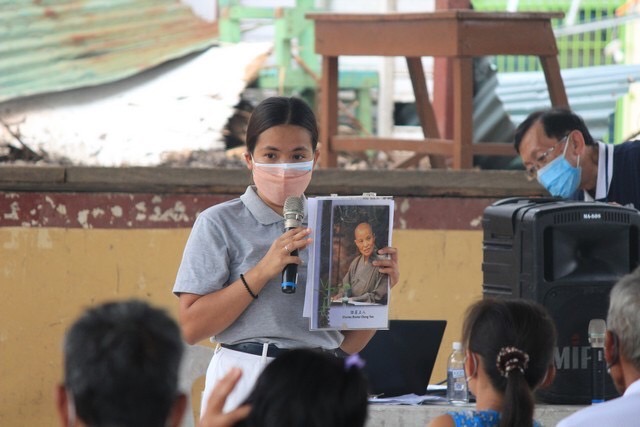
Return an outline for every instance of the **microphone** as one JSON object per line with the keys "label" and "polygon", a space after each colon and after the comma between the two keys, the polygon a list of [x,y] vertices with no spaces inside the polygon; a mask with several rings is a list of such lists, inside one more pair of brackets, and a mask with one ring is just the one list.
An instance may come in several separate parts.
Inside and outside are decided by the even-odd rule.
{"label": "microphone", "polygon": [[[289,196],[285,201],[283,208],[284,224],[284,232],[296,228],[301,227],[304,214],[303,200],[301,197]],[[297,275],[298,264],[287,264],[282,272],[282,281],[281,286],[282,292],[288,294],[295,293],[296,289]],[[298,256],[298,251],[297,249],[289,253],[293,256]]]}
{"label": "microphone", "polygon": [[604,342],[606,330],[606,322],[602,319],[591,319],[589,323],[588,330],[589,342],[591,346],[592,383],[592,404],[601,403],[605,401],[605,380],[606,364],[604,358]]}

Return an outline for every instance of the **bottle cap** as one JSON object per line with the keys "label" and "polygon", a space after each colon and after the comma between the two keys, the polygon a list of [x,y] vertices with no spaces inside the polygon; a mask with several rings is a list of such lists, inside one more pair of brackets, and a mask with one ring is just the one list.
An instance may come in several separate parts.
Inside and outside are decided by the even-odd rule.
{"label": "bottle cap", "polygon": [[462,346],[461,342],[453,342],[452,348],[454,349],[452,350],[462,350]]}

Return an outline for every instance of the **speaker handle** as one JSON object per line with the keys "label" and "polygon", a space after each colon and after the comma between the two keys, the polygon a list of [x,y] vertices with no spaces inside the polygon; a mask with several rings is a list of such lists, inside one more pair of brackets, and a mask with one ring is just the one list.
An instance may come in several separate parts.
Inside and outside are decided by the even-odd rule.
{"label": "speaker handle", "polygon": [[549,203],[567,200],[560,197],[554,197],[546,196],[544,197],[513,197],[502,199],[492,203],[492,206],[500,206],[509,204],[526,203]]}

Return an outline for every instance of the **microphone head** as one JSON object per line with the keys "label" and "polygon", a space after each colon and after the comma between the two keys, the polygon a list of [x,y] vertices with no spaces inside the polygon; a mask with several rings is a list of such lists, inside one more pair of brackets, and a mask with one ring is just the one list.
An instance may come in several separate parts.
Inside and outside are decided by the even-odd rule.
{"label": "microphone head", "polygon": [[302,225],[302,221],[304,216],[304,208],[303,197],[289,196],[285,201],[283,208],[283,214],[285,222],[284,226],[286,230],[287,229],[299,227]]}
{"label": "microphone head", "polygon": [[592,347],[604,347],[604,340],[606,332],[606,324],[605,320],[601,319],[591,319],[589,323],[588,329],[589,341]]}

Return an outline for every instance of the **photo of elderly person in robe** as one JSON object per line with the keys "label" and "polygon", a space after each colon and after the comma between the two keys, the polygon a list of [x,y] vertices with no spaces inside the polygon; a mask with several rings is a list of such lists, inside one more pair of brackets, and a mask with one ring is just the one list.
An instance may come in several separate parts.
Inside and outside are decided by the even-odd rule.
{"label": "photo of elderly person in robe", "polygon": [[388,298],[393,274],[383,266],[389,262],[388,255],[392,241],[394,202],[391,197],[379,196],[337,196],[308,198],[309,226],[314,232],[314,241],[309,247],[309,272],[306,290],[308,296],[306,306],[311,330],[388,329]]}
{"label": "photo of elderly person in robe", "polygon": [[332,302],[353,303],[387,304],[388,292],[388,276],[380,272],[376,262],[385,256],[378,253],[379,249],[388,245],[389,226],[388,221],[380,221],[376,215],[362,215],[347,222],[343,221],[334,221],[334,270],[337,277],[333,282],[338,284],[336,294],[332,296]]}

